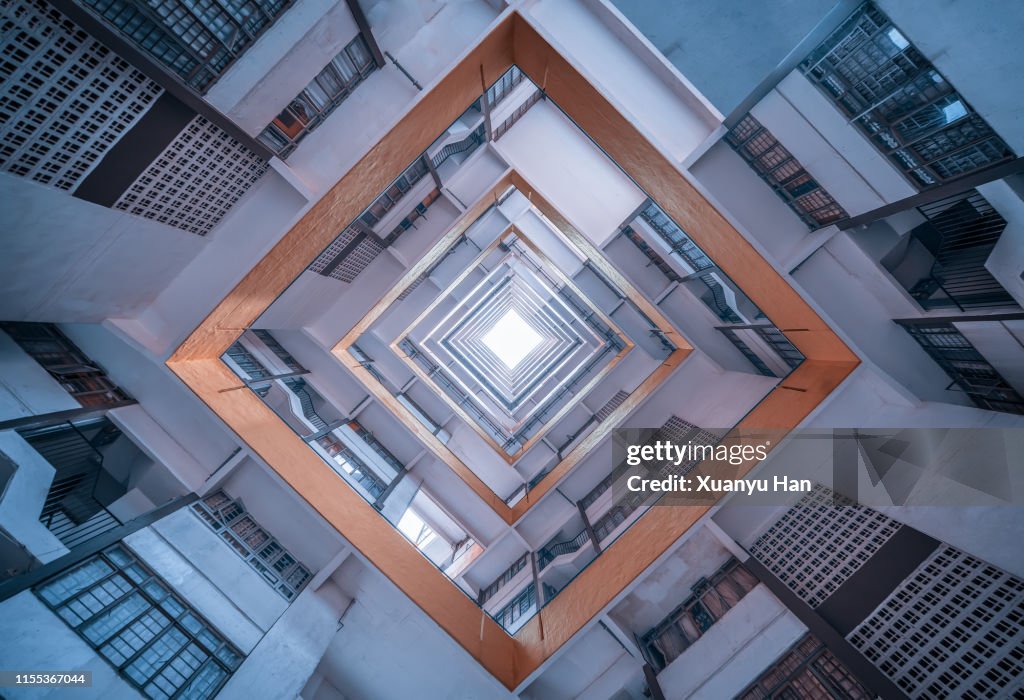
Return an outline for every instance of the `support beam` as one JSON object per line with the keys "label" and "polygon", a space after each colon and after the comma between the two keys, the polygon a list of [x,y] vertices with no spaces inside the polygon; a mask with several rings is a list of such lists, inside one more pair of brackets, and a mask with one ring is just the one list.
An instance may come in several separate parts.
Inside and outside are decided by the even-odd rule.
{"label": "support beam", "polygon": [[590,541],[597,555],[600,555],[602,551],[595,531],[586,513],[585,509],[580,501],[575,503],[584,523],[585,529],[589,535]]}
{"label": "support beam", "polygon": [[1024,172],[1024,157],[1020,157],[976,171],[897,201],[847,219],[836,222],[837,229],[848,230],[863,227],[881,219],[949,197],[956,195],[993,181]]}
{"label": "support beam", "polygon": [[42,414],[27,416],[0,422],[0,431],[9,430],[19,430],[39,428],[67,422],[72,422],[103,417],[112,409],[134,405],[138,402],[133,399],[129,399],[102,406],[89,406]]}
{"label": "support beam", "polygon": [[377,67],[382,69],[385,65],[385,59],[383,53],[372,32],[371,28],[358,0],[346,0],[346,4],[352,15],[359,30],[367,44]]}
{"label": "support beam", "polygon": [[115,528],[82,543],[67,554],[43,565],[27,573],[0,584],[0,603],[81,562],[100,551],[120,541],[129,535],[146,527],[166,516],[196,501],[198,497],[194,494],[187,494]]}
{"label": "support beam", "polygon": [[659,684],[655,671],[650,665],[645,663],[643,669],[646,682],[651,695],[652,700],[666,700],[666,697]]}

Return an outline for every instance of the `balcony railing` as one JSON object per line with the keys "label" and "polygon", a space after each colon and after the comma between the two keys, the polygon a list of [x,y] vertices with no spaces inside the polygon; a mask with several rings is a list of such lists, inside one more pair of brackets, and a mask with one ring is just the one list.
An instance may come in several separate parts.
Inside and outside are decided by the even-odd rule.
{"label": "balcony railing", "polygon": [[746,357],[760,374],[771,377],[778,377],[782,376],[768,366],[762,357],[757,354],[740,336],[737,331],[753,331],[791,370],[799,366],[805,358],[802,354],[784,335],[779,329],[774,326],[766,324],[738,324],[731,326],[722,326],[716,328],[730,340],[735,347]]}
{"label": "balcony railing", "polygon": [[735,560],[731,560],[708,579],[702,579],[691,588],[693,594],[663,620],[641,637],[641,648],[651,666],[660,671],[683,653],[758,584],[757,579]]}
{"label": "balcony railing", "polygon": [[241,342],[236,342],[228,348],[225,354],[246,374],[249,379],[256,380],[268,378],[272,377],[272,373],[266,368],[243,346]]}
{"label": "balcony railing", "polygon": [[435,169],[440,168],[443,163],[453,156],[462,153],[470,153],[478,147],[485,140],[485,129],[484,125],[480,125],[477,129],[464,139],[460,141],[446,145],[432,157],[432,164]]}
{"label": "balcony railing", "polygon": [[532,609],[536,604],[536,587],[534,583],[531,583],[507,605],[492,616],[505,630],[510,631],[515,623]]}
{"label": "balcony railing", "polygon": [[222,491],[218,491],[191,505],[193,512],[216,533],[244,560],[283,597],[288,600],[293,600],[312,577],[310,570],[302,564],[265,530],[261,527],[247,511],[241,501],[233,499]]}
{"label": "balcony railing", "polygon": [[269,330],[261,329],[255,329],[253,332],[267,348],[271,350],[277,358],[281,360],[289,370],[289,371],[299,373],[307,371],[291,354],[287,352],[277,339],[273,335]]}
{"label": "balcony railing", "polygon": [[383,496],[386,491],[388,484],[380,478],[358,457],[346,446],[332,435],[328,434],[317,438],[317,443],[324,449],[334,462],[336,466],[336,472],[340,468],[342,476],[355,482],[364,488],[370,495],[372,501],[376,502]]}
{"label": "balcony railing", "polygon": [[103,469],[104,456],[96,447],[110,442],[121,433],[103,418],[104,425],[91,441],[75,425],[68,423],[58,426],[23,432],[22,436],[56,471],[40,514],[40,521],[67,547],[71,549],[95,537],[120,526],[121,522],[108,510],[97,494]]}
{"label": "balcony railing", "polygon": [[498,576],[495,580],[480,592],[478,600],[481,605],[491,598],[502,588],[506,585],[521,571],[528,565],[531,554],[526,553]]}
{"label": "balcony railing", "polygon": [[566,554],[572,553],[577,551],[584,545],[590,541],[590,535],[586,529],[572,539],[547,545],[538,552],[538,568],[543,569],[557,557]]}
{"label": "balcony railing", "polygon": [[0,329],[8,334],[25,352],[31,356],[72,396],[84,407],[114,407],[133,402],[131,398],[107,376],[105,371],[87,356],[53,324],[20,322],[0,322]]}
{"label": "balcony railing", "polygon": [[849,216],[846,212],[822,186],[808,173],[797,159],[764,127],[753,117],[748,114],[726,135],[726,140],[757,174],[797,215],[812,231]]}
{"label": "balcony railing", "polygon": [[1008,222],[974,189],[924,206],[917,210],[929,220],[911,232],[912,240],[927,249],[935,258],[928,275],[909,288],[910,294],[926,309],[955,307],[961,310],[997,307],[1017,307],[1016,301],[988,271],[985,266]]}
{"label": "balcony railing", "polygon": [[742,323],[741,319],[730,305],[720,282],[712,273],[715,267],[711,259],[663,212],[656,205],[652,204],[640,212],[641,217],[694,271],[700,281],[707,287],[710,297],[702,299],[721,320],[732,323]]}
{"label": "balcony railing", "polygon": [[405,470],[405,465],[392,453],[371,433],[355,420],[348,424],[360,438],[377,454],[390,466],[397,472],[401,472]]}
{"label": "balcony railing", "polygon": [[[1015,414],[1024,414],[1024,399],[989,361],[957,328],[954,323],[947,320],[922,318],[914,319],[896,320],[921,346],[950,377],[951,382],[947,389],[955,389],[966,393],[975,405],[981,408]],[[1000,322],[996,317],[974,316],[962,320],[981,321],[995,324]],[[1024,314],[1010,314],[1005,317],[1016,320],[1024,319]]]}
{"label": "balcony railing", "polygon": [[313,399],[305,380],[292,378],[283,380],[289,389],[299,400],[302,413],[306,419],[318,432],[327,429],[329,423],[321,417],[316,411]]}

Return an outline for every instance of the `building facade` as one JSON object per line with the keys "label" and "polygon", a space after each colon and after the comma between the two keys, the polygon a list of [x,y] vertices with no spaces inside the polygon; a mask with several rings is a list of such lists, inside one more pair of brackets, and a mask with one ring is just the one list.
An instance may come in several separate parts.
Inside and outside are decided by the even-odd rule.
{"label": "building facade", "polygon": [[[852,484],[832,468],[834,429],[932,429],[998,440],[1011,456],[1024,433],[1024,140],[1019,92],[1008,85],[1024,66],[1013,46],[1024,25],[1017,3],[799,2],[753,12],[743,3],[606,0],[225,0],[212,3],[3,0],[0,164],[5,223],[0,261],[0,602],[0,672],[91,672],[81,697],[522,698],[1011,698],[1023,693],[1024,571],[1017,544],[1024,535],[1020,469],[959,471],[947,452],[858,461]],[[698,458],[631,467],[619,452],[629,440],[712,446],[768,430],[775,444],[765,461],[738,466],[736,477],[806,477],[813,491],[752,503],[736,495],[679,504],[627,489],[631,477],[703,474]],[[0,697],[35,697],[42,689],[13,685]]]}

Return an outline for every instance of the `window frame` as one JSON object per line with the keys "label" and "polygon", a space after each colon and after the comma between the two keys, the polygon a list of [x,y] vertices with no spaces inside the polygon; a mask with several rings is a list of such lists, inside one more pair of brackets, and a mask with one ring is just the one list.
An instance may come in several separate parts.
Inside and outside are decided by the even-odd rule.
{"label": "window frame", "polygon": [[[149,697],[148,687],[194,644],[208,656],[170,693],[160,689],[171,697],[178,697],[201,677],[202,672],[213,664],[225,674],[203,697],[214,698],[246,658],[244,654],[167,582],[157,575],[124,542],[118,542],[52,577],[33,588],[34,594],[54,615],[67,625],[130,685]],[[155,648],[172,630],[184,635],[186,642],[175,651],[141,684],[127,671],[148,651]],[[87,627],[97,622],[134,596],[139,596],[147,606],[143,612],[135,611],[127,621],[119,622],[116,631],[107,634],[98,642],[87,636]],[[53,602],[47,595],[48,588],[84,569],[94,562],[102,562],[107,569],[106,573]],[[125,632],[142,640],[141,645],[118,664],[102,650],[118,640],[125,644]],[[168,623],[147,639],[133,625],[145,624],[144,618],[155,609]],[[103,605],[86,618],[70,609],[71,605],[82,600],[87,595],[91,595]],[[107,602],[92,592],[119,577],[128,587],[115,598],[104,592]],[[189,616],[210,634],[205,639],[186,624]],[[79,618],[75,624],[64,615],[64,611]],[[153,592],[154,588],[162,589],[163,594],[160,598]],[[214,649],[210,642],[210,636],[218,643]],[[175,614],[172,606],[177,606],[181,610]],[[231,657],[235,660],[224,659],[220,654]],[[119,563],[118,554],[124,559]],[[178,669],[170,669],[182,675]],[[137,580],[132,574],[142,577]]]}

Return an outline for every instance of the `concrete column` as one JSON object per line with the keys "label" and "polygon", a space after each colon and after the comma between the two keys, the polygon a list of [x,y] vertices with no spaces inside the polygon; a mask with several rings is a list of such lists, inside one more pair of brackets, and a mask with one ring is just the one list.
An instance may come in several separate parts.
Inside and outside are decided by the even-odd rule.
{"label": "concrete column", "polygon": [[262,697],[295,698],[299,696],[308,681],[314,674],[323,656],[338,630],[340,615],[350,601],[332,582],[327,582],[317,590],[307,587],[290,605],[273,626],[262,638],[221,691],[221,696],[229,698]]}

